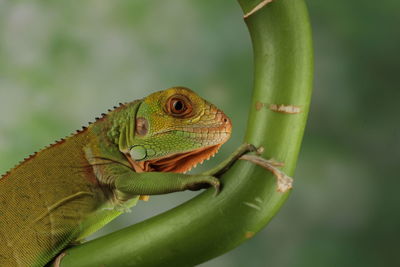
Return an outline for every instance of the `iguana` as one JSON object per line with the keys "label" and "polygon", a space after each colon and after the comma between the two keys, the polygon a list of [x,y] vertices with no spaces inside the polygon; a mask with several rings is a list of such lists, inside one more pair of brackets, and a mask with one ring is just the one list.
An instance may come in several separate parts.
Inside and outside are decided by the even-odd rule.
{"label": "iguana", "polygon": [[218,176],[243,154],[254,149],[252,145],[243,145],[228,159],[221,165],[206,173],[197,175],[183,174],[197,164],[213,156],[224,142],[229,139],[231,132],[231,121],[223,112],[187,88],[176,87],[154,93],[143,99],[121,105],[72,135],[53,144],[29,157],[0,178],[0,266],[43,266],[56,256],[67,246],[82,239],[99,229],[119,215],[136,204],[140,196],[160,194],[213,187],[218,191],[220,187]]}

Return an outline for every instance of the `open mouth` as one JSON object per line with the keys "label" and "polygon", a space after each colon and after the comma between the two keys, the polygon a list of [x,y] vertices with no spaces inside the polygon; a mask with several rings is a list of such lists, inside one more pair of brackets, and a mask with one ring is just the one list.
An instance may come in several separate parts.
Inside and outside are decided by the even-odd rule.
{"label": "open mouth", "polygon": [[[184,173],[190,170],[198,164],[206,160],[215,155],[218,151],[222,144],[218,144],[216,145],[210,146],[187,152],[175,154],[160,158],[146,161],[142,162],[138,162],[135,165],[140,168],[142,172],[165,172]],[[138,163],[141,165],[140,167],[136,165]]]}
{"label": "open mouth", "polygon": [[184,173],[190,170],[198,164],[203,162],[203,161],[208,159],[216,154],[221,146],[221,144],[212,146],[206,147],[191,151],[183,153],[176,154],[168,156],[167,157],[149,161],[149,167],[154,169],[155,171],[166,172]]}

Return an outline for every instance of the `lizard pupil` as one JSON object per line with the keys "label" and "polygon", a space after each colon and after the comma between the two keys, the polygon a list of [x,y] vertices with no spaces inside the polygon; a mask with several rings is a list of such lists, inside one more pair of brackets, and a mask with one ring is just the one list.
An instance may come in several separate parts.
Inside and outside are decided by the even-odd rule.
{"label": "lizard pupil", "polygon": [[173,114],[177,115],[181,115],[185,112],[187,108],[185,102],[182,100],[178,98],[174,98],[176,99],[172,99],[171,103],[171,107],[170,109]]}
{"label": "lizard pupil", "polygon": [[182,111],[184,108],[184,103],[183,105],[182,101],[178,100],[174,102],[174,109],[177,111]]}
{"label": "lizard pupil", "polygon": [[192,105],[189,99],[186,97],[182,95],[175,95],[168,99],[168,100],[166,104],[166,108],[165,109],[167,113],[173,116],[183,118],[190,116],[191,113],[193,109]]}

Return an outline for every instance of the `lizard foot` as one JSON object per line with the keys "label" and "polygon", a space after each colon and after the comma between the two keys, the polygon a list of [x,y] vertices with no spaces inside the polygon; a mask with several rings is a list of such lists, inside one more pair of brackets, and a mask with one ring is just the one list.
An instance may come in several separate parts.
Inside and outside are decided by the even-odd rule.
{"label": "lizard foot", "polygon": [[220,193],[221,189],[221,184],[217,177],[209,176],[198,176],[194,175],[192,179],[195,180],[192,182],[187,184],[186,187],[188,190],[195,191],[206,188],[213,187],[215,190],[214,196],[216,196]]}
{"label": "lizard foot", "polygon": [[292,188],[293,179],[277,168],[277,167],[282,166],[283,166],[283,163],[277,162],[273,160],[268,160],[258,156],[254,155],[246,155],[241,155],[240,159],[249,161],[255,164],[260,166],[269,171],[272,172],[277,179],[277,191],[280,192],[285,192],[290,189]]}

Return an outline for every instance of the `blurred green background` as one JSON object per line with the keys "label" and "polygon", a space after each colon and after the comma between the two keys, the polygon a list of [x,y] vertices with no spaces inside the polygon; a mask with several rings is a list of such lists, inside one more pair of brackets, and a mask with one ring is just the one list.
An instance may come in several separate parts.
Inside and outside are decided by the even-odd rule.
{"label": "blurred green background", "polygon": [[[243,137],[251,94],[252,76],[252,54],[250,40],[238,5],[235,1],[133,0],[45,1],[22,1],[0,0],[0,173],[5,172],[24,157],[61,137],[68,135],[114,105],[146,96],[151,92],[177,85],[188,86],[223,109],[232,118],[234,125],[233,137],[214,160],[205,164],[207,169],[223,158],[239,145]],[[345,0],[325,1],[309,0],[308,4],[314,32],[315,56],[315,87],[309,120],[298,165],[294,190],[279,214],[265,230],[232,252],[201,265],[205,267],[224,266],[275,266],[279,267],[338,266],[400,266],[398,238],[400,234],[399,192],[400,124],[399,108],[400,94],[399,78],[400,64],[400,1]],[[149,203],[141,202],[131,213],[125,214],[101,231],[97,236],[142,220],[176,205],[192,197],[196,193],[187,192],[151,198]]]}

